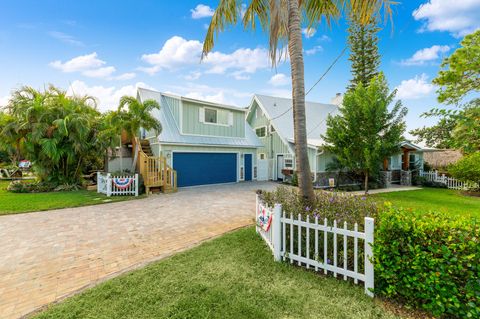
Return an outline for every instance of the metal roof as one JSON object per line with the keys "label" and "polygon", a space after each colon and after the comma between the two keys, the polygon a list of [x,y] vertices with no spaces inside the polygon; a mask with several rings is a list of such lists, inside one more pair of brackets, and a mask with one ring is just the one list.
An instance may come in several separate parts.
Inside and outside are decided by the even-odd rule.
{"label": "metal roof", "polygon": [[[294,142],[294,132],[292,104],[292,99],[268,96],[256,94],[254,97],[260,105],[266,115],[273,123],[274,127],[280,135],[284,139],[290,142]],[[326,120],[329,114],[334,115],[338,114],[338,106],[333,104],[325,104],[305,101],[306,117],[307,142],[310,147],[317,147],[321,146],[325,143],[321,137],[326,131]]]}
{"label": "metal roof", "polygon": [[[142,101],[150,99],[157,101],[160,105],[160,110],[154,110],[153,115],[160,120],[162,127],[162,131],[158,137],[158,141],[162,144],[179,144],[205,146],[234,147],[250,147],[255,148],[263,146],[253,130],[245,120],[245,137],[226,137],[202,136],[182,134],[170,110],[170,107],[167,107],[168,101],[164,96],[180,100],[185,100],[185,98],[177,96],[169,95],[153,90],[138,88],[137,97]],[[242,109],[206,102],[195,100],[196,103],[200,103],[211,106],[212,105],[229,109],[237,109],[243,111]]]}

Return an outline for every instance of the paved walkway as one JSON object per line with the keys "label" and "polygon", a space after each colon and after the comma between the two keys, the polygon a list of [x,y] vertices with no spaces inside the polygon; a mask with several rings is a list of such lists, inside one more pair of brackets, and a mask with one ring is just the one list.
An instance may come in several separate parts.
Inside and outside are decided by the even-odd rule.
{"label": "paved walkway", "polygon": [[135,268],[192,246],[202,241],[242,226],[252,224],[254,220],[255,188],[272,189],[278,184],[249,182],[245,183],[184,189],[174,194],[151,196],[145,199],[92,206],[24,214],[0,216],[0,318],[17,318],[27,314],[47,304],[63,298],[127,270]]}
{"label": "paved walkway", "polygon": [[[369,195],[383,193],[397,192],[404,191],[420,190],[423,188],[414,186],[394,185],[389,186],[391,187],[369,190]],[[357,195],[361,195],[365,193],[364,191],[355,191],[353,192],[349,192],[349,193]]]}

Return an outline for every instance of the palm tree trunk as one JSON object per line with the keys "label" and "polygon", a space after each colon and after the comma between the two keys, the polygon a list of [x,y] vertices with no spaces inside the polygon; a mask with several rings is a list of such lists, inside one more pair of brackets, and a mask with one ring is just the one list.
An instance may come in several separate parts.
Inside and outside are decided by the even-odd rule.
{"label": "palm tree trunk", "polygon": [[294,137],[295,147],[296,167],[298,179],[298,184],[301,196],[309,201],[313,201],[314,197],[313,187],[308,156],[305,107],[304,65],[303,55],[302,36],[300,22],[300,17],[298,0],[288,0],[288,47],[290,59],[292,82],[293,116],[294,118]]}

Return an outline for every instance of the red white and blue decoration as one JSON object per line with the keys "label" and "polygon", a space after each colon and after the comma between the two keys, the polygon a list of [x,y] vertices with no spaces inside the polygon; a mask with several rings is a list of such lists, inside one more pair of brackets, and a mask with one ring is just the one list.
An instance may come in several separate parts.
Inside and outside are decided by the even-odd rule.
{"label": "red white and blue decoration", "polygon": [[266,233],[269,229],[272,221],[273,215],[272,211],[261,205],[258,206],[259,211],[257,223]]}
{"label": "red white and blue decoration", "polygon": [[115,177],[117,178],[113,178],[112,181],[116,188],[121,189],[126,189],[134,182],[134,178],[132,177]]}

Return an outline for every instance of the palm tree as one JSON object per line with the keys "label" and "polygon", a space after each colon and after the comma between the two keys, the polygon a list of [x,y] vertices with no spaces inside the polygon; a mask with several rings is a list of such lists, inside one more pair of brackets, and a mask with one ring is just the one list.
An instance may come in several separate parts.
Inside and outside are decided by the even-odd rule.
{"label": "palm tree", "polygon": [[[286,43],[288,47],[288,54],[290,59],[292,82],[292,90],[296,168],[298,172],[298,183],[302,197],[309,201],[313,201],[314,195],[308,158],[305,109],[304,67],[301,25],[301,16],[308,28],[313,27],[324,19],[329,25],[331,19],[340,17],[342,13],[357,17],[361,23],[368,23],[375,14],[379,13],[383,10],[386,15],[391,16],[391,5],[395,3],[390,0],[250,0],[242,19],[244,28],[255,29],[258,21],[264,31],[268,32],[270,57],[273,66],[286,55],[284,48]],[[228,26],[237,23],[242,14],[242,0],[221,0],[213,15],[204,41],[202,59],[214,48],[214,37]]]}
{"label": "palm tree", "polygon": [[[147,130],[154,130],[158,135],[162,129],[161,122],[151,114],[154,109],[160,109],[160,106],[158,102],[154,100],[147,100],[142,103],[134,97],[130,96],[123,96],[120,100],[119,105],[114,122],[116,121],[116,126],[125,132],[126,132],[128,138],[133,139],[138,133],[141,128]],[[138,152],[138,144],[135,143],[134,158],[132,166],[132,171],[135,169]]]}

